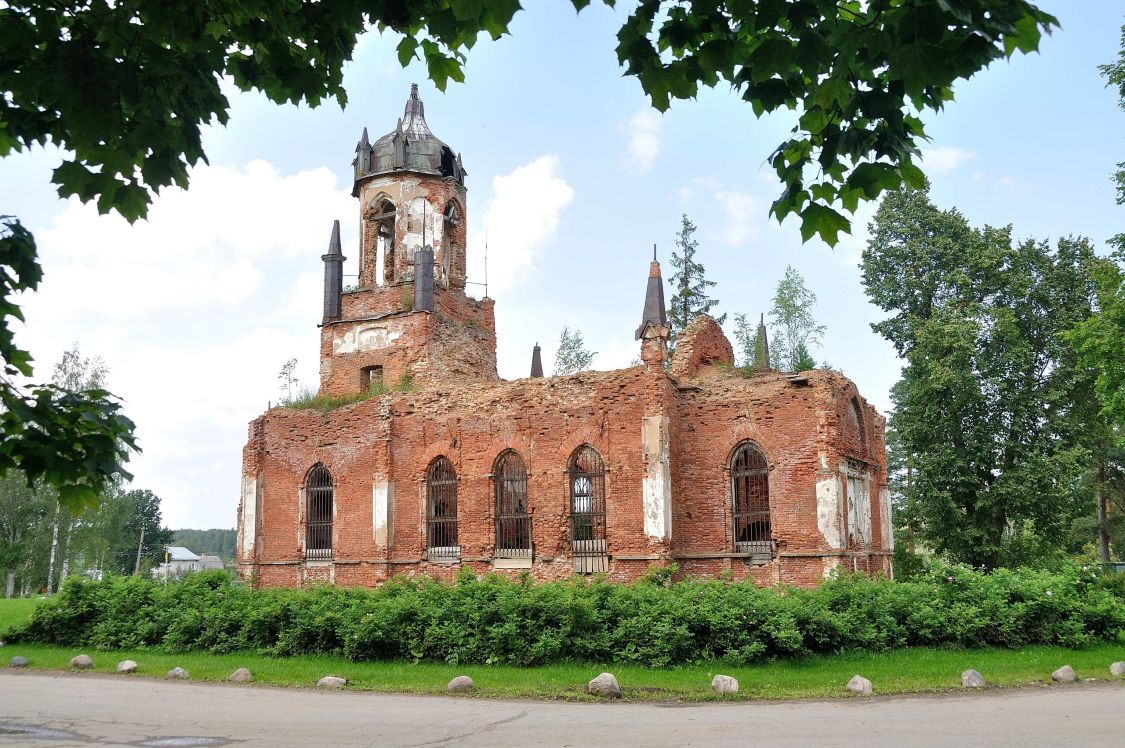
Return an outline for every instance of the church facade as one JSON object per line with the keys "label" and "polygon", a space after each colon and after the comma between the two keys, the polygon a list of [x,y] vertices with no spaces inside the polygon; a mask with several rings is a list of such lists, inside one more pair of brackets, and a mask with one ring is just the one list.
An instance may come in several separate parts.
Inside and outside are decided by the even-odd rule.
{"label": "church facade", "polygon": [[733,367],[733,348],[714,319],[699,317],[679,335],[670,356],[662,279],[655,258],[638,287],[640,366],[544,378],[536,349],[530,378],[506,381],[497,376],[494,301],[466,296],[466,173],[460,156],[431,133],[415,88],[395,129],[371,143],[365,130],[356,148],[354,189],[361,220],[358,287],[344,291],[338,221],[326,252],[319,395],[347,404],[322,408],[274,407],[250,423],[238,516],[238,565],[241,575],[261,586],[295,586],[311,582],[372,587],[397,574],[450,578],[465,567],[477,572],[529,573],[538,580],[604,572],[611,580],[634,580],[654,564],[676,563],[685,574],[751,578],[760,584],[813,585],[837,568],[890,575],[892,546],[882,417],[862,398],[849,378],[831,371],[745,373]]}

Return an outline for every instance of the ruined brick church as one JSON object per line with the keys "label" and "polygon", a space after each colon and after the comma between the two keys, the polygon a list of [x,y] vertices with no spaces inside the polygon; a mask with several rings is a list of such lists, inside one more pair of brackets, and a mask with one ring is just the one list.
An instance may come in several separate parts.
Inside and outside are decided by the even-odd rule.
{"label": "ruined brick church", "polygon": [[639,259],[637,287],[639,366],[544,378],[536,347],[529,378],[502,380],[497,376],[494,301],[466,296],[467,177],[461,156],[431,133],[415,86],[396,128],[372,143],[364,129],[353,163],[360,222],[358,286],[344,291],[338,221],[333,229],[324,262],[324,298],[320,353],[320,396],[355,396],[356,402],[331,409],[274,407],[251,423],[244,453],[237,554],[240,573],[262,586],[294,586],[313,581],[371,587],[397,574],[451,577],[461,569],[529,573],[538,580],[604,572],[612,580],[634,580],[654,564],[675,563],[689,575],[727,575],[768,584],[814,585],[835,568],[890,574],[892,545],[882,417],[862,398],[849,378],[831,371],[745,373],[733,367],[733,348],[714,319],[701,316],[679,335],[671,357],[660,264]]}

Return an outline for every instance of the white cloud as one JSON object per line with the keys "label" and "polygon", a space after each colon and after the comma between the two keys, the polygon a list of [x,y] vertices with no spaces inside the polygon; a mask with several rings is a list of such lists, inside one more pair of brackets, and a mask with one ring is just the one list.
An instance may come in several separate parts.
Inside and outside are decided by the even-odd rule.
{"label": "white cloud", "polygon": [[975,159],[976,155],[974,151],[953,146],[941,146],[941,147],[922,149],[922,159],[924,169],[936,173],[943,174],[951,172],[963,165]]}
{"label": "white cloud", "polygon": [[[550,242],[557,230],[561,211],[573,200],[573,189],[557,172],[560,160],[554,155],[545,155],[514,169],[511,173],[495,177],[492,182],[492,192],[485,209],[483,228],[471,234],[469,250],[469,277],[472,282],[483,282],[485,277],[485,243],[487,238],[489,294],[494,297],[511,286],[519,274],[533,268],[537,253]],[[475,294],[482,292],[480,286],[469,286],[469,292]]]}
{"label": "white cloud", "polygon": [[134,420],[143,453],[133,458],[134,486],[151,489],[162,497],[165,522],[171,526],[234,526],[243,447],[248,422],[281,397],[277,375],[286,358],[299,358],[298,376],[307,387],[318,385],[318,343],[322,266],[333,219],[340,219],[345,251],[355,265],[356,203],[327,168],[284,175],[266,161],[255,161],[242,168],[204,166],[193,170],[190,190],[168,190],[155,199],[148,219],[131,226],[118,216],[98,216],[94,208],[71,200],[46,227],[36,230],[45,276],[40,292],[23,298],[28,322],[18,335],[38,359],[38,379],[46,377],[62,350],[76,340],[85,355],[100,355],[110,368],[109,387],[125,401],[126,414]]}
{"label": "white cloud", "polygon": [[675,192],[678,203],[685,205],[690,204],[695,208],[707,206],[719,209],[718,214],[711,213],[710,221],[696,224],[705,228],[707,235],[722,244],[732,247],[744,246],[752,239],[758,238],[768,221],[768,202],[761,197],[742,190],[728,187],[713,177],[696,177]]}
{"label": "white cloud", "polygon": [[650,173],[661,148],[660,138],[662,123],[660,115],[653,109],[643,109],[621,128],[628,138],[626,153],[622,160],[622,166],[631,173],[641,175]]}
{"label": "white cloud", "polygon": [[765,201],[753,195],[735,190],[718,189],[713,195],[723,208],[724,214],[724,224],[720,230],[716,232],[716,236],[721,243],[735,247],[745,245],[747,241],[758,236],[768,209]]}

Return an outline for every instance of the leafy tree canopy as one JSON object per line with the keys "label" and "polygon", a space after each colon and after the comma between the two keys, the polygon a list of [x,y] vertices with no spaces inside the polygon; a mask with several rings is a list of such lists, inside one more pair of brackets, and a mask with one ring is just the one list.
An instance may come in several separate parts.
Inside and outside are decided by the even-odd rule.
{"label": "leafy tree canopy", "polygon": [[561,333],[553,370],[553,376],[566,375],[588,370],[591,365],[596,352],[592,352],[587,349],[581,333],[578,329],[572,330],[568,327],[564,327]]}
{"label": "leafy tree canopy", "polygon": [[891,421],[912,476],[905,494],[905,513],[921,541],[950,558],[984,566],[1025,563],[1064,550],[1073,520],[1089,511],[1093,497],[1080,485],[1091,461],[1088,435],[1096,429],[1090,372],[1078,363],[1066,332],[1091,316],[1095,292],[1091,270],[1100,263],[1088,241],[1065,237],[1053,250],[1043,241],[1012,242],[1009,228],[973,228],[957,211],[936,209],[925,191],[907,190],[886,195],[871,227],[872,237],[863,255],[863,281],[871,301],[892,316],[872,326],[893,344],[906,361],[903,376],[892,392],[895,408]]}
{"label": "leafy tree canopy", "polygon": [[[465,56],[483,33],[496,40],[509,31],[519,0],[335,0],[328,2],[261,0],[200,0],[186,5],[154,0],[58,2],[14,0],[0,12],[0,155],[51,141],[69,153],[53,175],[61,196],[74,195],[131,219],[144,216],[153,191],[171,184],[187,186],[189,166],[203,160],[200,126],[227,122],[229,103],[219,86],[225,76],[243,90],[258,89],[275,102],[346,102],[341,68],[352,57],[358,36],[370,28],[401,34],[397,57],[404,64],[420,57],[440,91],[452,80],[462,81]],[[784,108],[800,113],[791,138],[779,145],[770,160],[785,188],[771,209],[778,219],[797,214],[805,240],[817,234],[830,243],[850,224],[841,212],[904,183],[919,187],[923,176],[914,162],[924,131],[919,112],[941,109],[952,96],[952,86],[1008,54],[1036,51],[1042,33],[1057,25],[1056,19],[1025,0],[934,0],[930,2],[831,0],[640,0],[618,32],[617,55],[627,75],[635,76],[657,110],[665,111],[673,99],[693,99],[701,87],[732,86],[760,115]],[[591,0],[570,0],[579,11]]]}
{"label": "leafy tree canopy", "polygon": [[783,277],[778,283],[770,312],[773,334],[772,358],[779,368],[786,371],[803,371],[816,367],[807,346],[818,344],[826,329],[824,325],[818,324],[812,314],[812,308],[816,301],[816,295],[806,286],[803,278],[795,268],[787,266]]}
{"label": "leafy tree canopy", "polygon": [[116,476],[131,477],[124,468],[130,450],[136,449],[132,422],[122,414],[119,403],[102,388],[101,373],[95,377],[69,376],[66,359],[56,369],[55,383],[19,387],[15,378],[32,376],[31,356],[16,345],[10,320],[23,320],[22,313],[12,298],[16,293],[36,290],[42,277],[32,235],[13,218],[0,215],[0,357],[5,361],[0,379],[0,474],[18,467],[31,487],[40,479],[57,488],[59,501],[75,510],[95,504]]}

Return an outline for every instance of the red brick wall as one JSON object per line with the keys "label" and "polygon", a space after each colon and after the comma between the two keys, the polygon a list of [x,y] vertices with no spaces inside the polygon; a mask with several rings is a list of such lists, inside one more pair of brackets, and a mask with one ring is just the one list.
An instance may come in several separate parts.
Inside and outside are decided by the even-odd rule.
{"label": "red brick wall", "polygon": [[[275,408],[254,422],[245,452],[244,473],[258,479],[260,501],[254,553],[241,558],[243,570],[265,585],[294,585],[319,579],[346,585],[373,585],[395,572],[450,577],[463,565],[482,573],[493,567],[493,465],[506,448],[518,452],[528,467],[536,579],[564,578],[572,574],[567,466],[573,450],[586,443],[600,451],[606,466],[607,524],[611,579],[635,579],[654,560],[676,560],[686,573],[747,576],[761,583],[814,584],[824,576],[824,556],[842,557],[842,551],[829,549],[817,526],[816,484],[823,458],[830,467],[844,454],[861,456],[885,472],[873,432],[879,417],[865,407],[866,445],[837,436],[839,417],[855,389],[844,376],[813,371],[802,385],[774,372],[747,378],[725,369],[676,387],[660,367],[651,365],[610,372],[590,372],[564,377],[496,382],[435,384],[415,392],[390,394],[328,412]],[[769,565],[753,566],[732,551],[728,457],[742,439],[752,439],[765,452],[770,468],[771,523],[780,554]],[[669,417],[672,476],[672,535],[670,544],[645,535],[640,491],[644,472],[640,426],[643,415],[662,411]],[[450,566],[425,561],[425,504],[423,479],[429,462],[440,454],[451,460],[457,472],[461,564]],[[319,461],[330,470],[335,481],[334,564],[301,564],[302,484],[306,472]],[[390,544],[377,546],[374,538],[372,484],[379,476],[390,479],[394,493]],[[881,555],[871,568],[882,568]]]}

